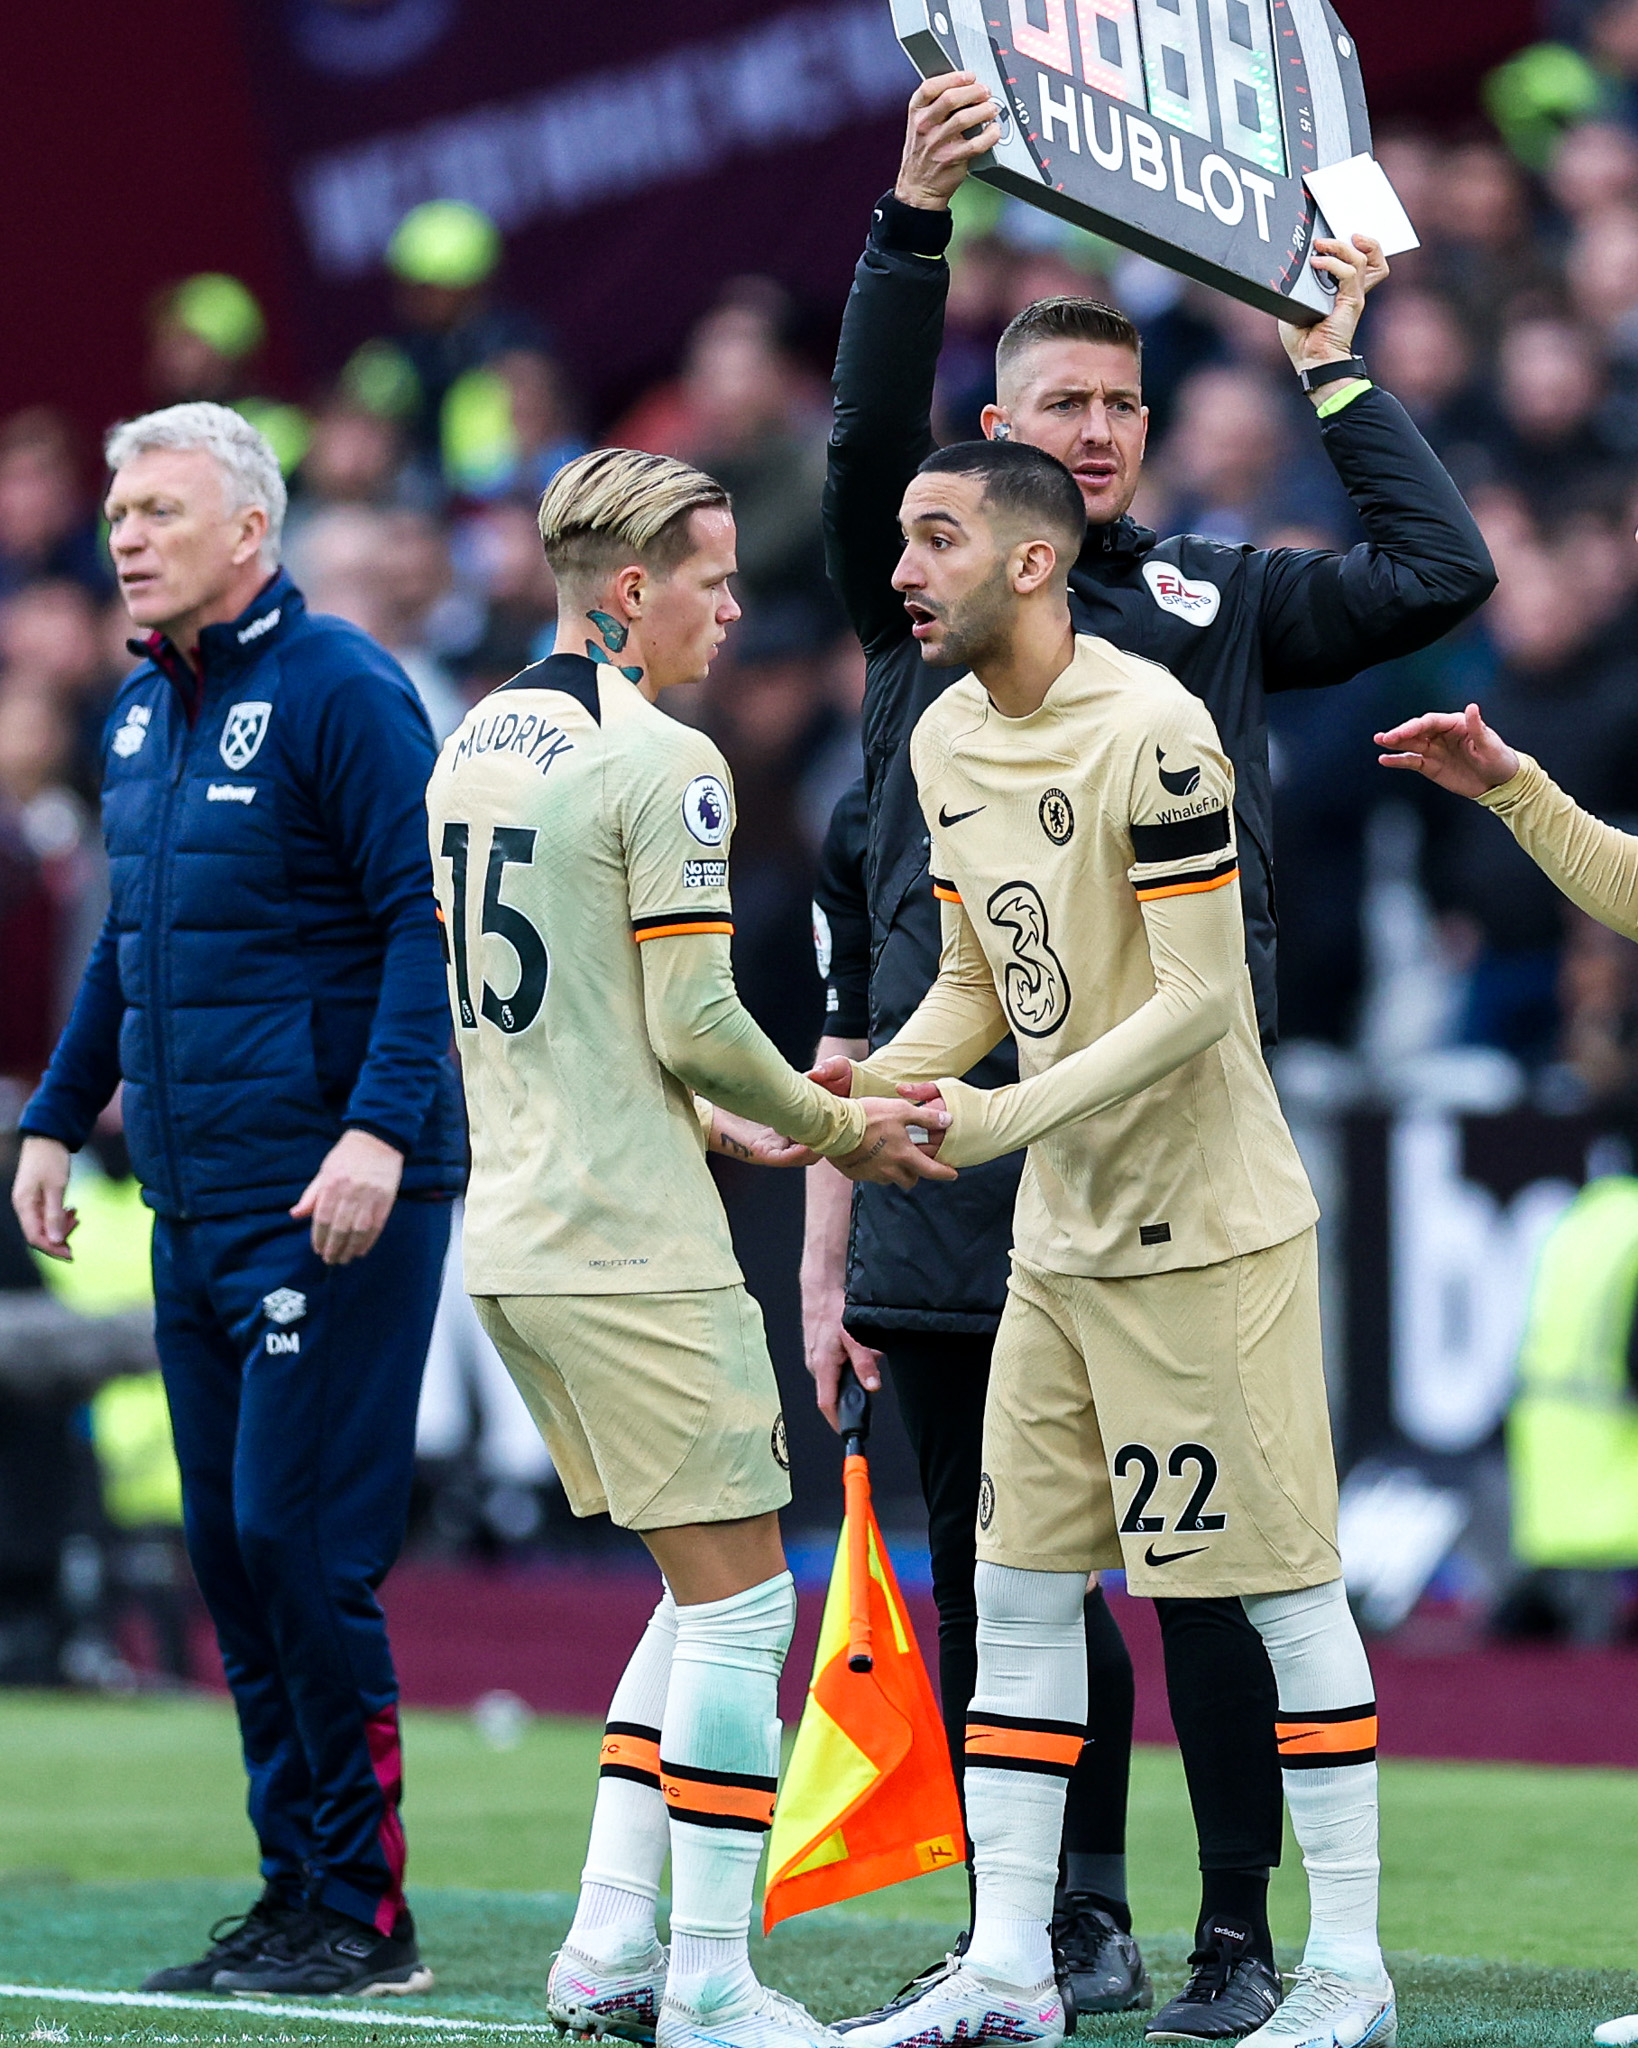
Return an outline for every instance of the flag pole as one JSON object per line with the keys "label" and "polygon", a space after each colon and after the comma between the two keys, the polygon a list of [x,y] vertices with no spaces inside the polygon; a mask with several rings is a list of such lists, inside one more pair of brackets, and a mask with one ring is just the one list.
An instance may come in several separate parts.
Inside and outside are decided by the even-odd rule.
{"label": "flag pole", "polygon": [[848,1670],[866,1674],[874,1669],[869,1603],[871,1497],[868,1464],[865,1451],[870,1425],[870,1399],[850,1364],[844,1364],[837,1407],[844,1450],[844,1525],[847,1533],[849,1606],[848,1625]]}

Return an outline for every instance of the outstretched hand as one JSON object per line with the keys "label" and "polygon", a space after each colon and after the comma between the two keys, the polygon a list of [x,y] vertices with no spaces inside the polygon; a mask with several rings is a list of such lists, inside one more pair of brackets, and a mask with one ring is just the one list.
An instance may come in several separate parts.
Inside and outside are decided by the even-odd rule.
{"label": "outstretched hand", "polygon": [[1428,713],[1375,736],[1381,766],[1420,773],[1455,794],[1476,798],[1512,779],[1519,771],[1519,756],[1483,721],[1478,705],[1471,702],[1462,713]]}
{"label": "outstretched hand", "polygon": [[923,81],[911,96],[901,165],[893,191],[903,204],[931,211],[947,210],[952,195],[966,177],[973,161],[1000,142],[999,112],[987,88],[970,72],[956,72]]}

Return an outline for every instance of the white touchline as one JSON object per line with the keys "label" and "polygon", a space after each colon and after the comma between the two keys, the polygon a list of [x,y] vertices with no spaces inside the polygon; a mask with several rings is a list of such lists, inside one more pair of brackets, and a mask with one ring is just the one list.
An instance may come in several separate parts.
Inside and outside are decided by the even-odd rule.
{"label": "white touchline", "polygon": [[153,2008],[172,2010],[233,2012],[246,2019],[255,2017],[319,2019],[329,2023],[414,2028],[442,2032],[537,2036],[556,2036],[559,2030],[548,2023],[509,2022],[396,2012],[369,2008],[356,2009],[272,2002],[257,1998],[211,1999],[176,1994],[115,1991],[37,1985],[0,1984],[0,1997],[97,2006]]}

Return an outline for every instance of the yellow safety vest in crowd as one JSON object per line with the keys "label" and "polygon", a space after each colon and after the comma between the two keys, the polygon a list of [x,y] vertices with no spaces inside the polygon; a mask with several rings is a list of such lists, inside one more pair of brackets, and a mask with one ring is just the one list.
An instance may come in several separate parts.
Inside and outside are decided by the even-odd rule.
{"label": "yellow safety vest in crowd", "polygon": [[1520,1560],[1535,1567],[1596,1568],[1638,1565],[1638,1409],[1628,1376],[1628,1342],[1638,1297],[1638,1177],[1612,1176],[1592,1181],[1568,1207],[1549,1235],[1539,1257],[1520,1356],[1520,1385],[1507,1424],[1514,1549]]}
{"label": "yellow safety vest in crowd", "polygon": [[[71,1263],[42,1259],[38,1262],[53,1292],[68,1306],[85,1315],[108,1315],[152,1304],[151,1253],[153,1214],[145,1205],[134,1177],[116,1182],[84,1161],[76,1161],[68,1199],[80,1218],[72,1242],[76,1257]],[[104,1509],[116,1528],[178,1526],[181,1520],[181,1491],[166,1400],[159,1372],[116,1378],[102,1387],[90,1402],[92,1438],[101,1474]]]}

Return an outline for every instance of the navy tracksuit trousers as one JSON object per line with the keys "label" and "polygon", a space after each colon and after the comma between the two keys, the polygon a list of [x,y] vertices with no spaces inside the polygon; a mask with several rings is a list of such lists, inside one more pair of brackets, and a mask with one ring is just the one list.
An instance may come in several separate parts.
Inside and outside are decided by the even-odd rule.
{"label": "navy tracksuit trousers", "polygon": [[348,1266],[326,1267],[311,1250],[309,1227],[278,1211],[180,1223],[158,1218],[154,1238],[156,1332],[182,1476],[187,1549],[212,1619],[237,1708],[263,1879],[282,1893],[307,1895],[389,1933],[403,1906],[404,1847],[396,1680],[377,1590],[401,1547],[409,1502],[417,1401],[449,1233],[450,1203],[399,1198],[373,1251]]}

